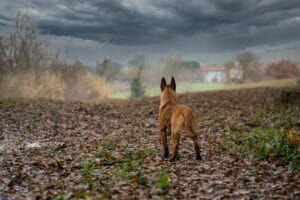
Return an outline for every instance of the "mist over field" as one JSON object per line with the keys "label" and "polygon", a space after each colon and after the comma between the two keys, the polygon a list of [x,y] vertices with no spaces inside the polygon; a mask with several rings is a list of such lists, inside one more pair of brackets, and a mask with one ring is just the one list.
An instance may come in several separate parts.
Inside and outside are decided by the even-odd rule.
{"label": "mist over field", "polygon": [[46,1],[28,0],[0,1],[0,199],[182,199],[300,199],[300,193],[300,23],[300,0],[232,0],[228,1],[206,0],[192,0],[187,2],[180,0],[52,0]]}

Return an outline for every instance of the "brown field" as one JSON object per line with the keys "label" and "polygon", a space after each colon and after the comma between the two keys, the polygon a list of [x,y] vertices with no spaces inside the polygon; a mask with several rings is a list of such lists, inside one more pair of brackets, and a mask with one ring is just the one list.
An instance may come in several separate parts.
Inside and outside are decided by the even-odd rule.
{"label": "brown field", "polygon": [[272,120],[275,115],[281,118],[288,115],[290,123],[281,125],[287,127],[292,127],[297,133],[300,129],[296,123],[299,118],[299,99],[282,100],[282,91],[297,92],[299,88],[276,88],[258,87],[258,88],[190,93],[178,96],[178,102],[189,106],[195,112],[200,139],[202,161],[195,160],[194,150],[191,140],[182,137],[179,151],[181,156],[179,161],[172,163],[162,157],[157,118],[160,98],[156,97],[136,100],[109,101],[98,104],[88,104],[76,102],[68,102],[44,100],[20,100],[16,101],[0,100],[0,199],[26,198],[88,199],[195,199],[298,199],[300,194],[300,179],[299,172],[287,166],[287,162],[279,156],[273,154],[265,158],[247,157],[240,154],[243,150],[239,142],[232,144],[223,139],[230,131],[238,130],[247,132],[254,127],[263,128],[270,123],[277,127],[277,121]]}

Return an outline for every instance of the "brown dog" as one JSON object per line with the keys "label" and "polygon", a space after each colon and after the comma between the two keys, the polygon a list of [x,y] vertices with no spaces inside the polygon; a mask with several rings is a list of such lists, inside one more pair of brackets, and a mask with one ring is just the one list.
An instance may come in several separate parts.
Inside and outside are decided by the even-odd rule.
{"label": "brown dog", "polygon": [[178,150],[180,134],[180,131],[184,125],[187,136],[191,138],[194,142],[194,148],[196,152],[196,159],[200,160],[202,159],[200,153],[200,148],[197,137],[195,118],[193,112],[188,106],[184,105],[177,105],[176,96],[176,85],[174,77],[172,77],[170,86],[169,84],[168,86],[164,77],[162,77],[161,82],[161,90],[162,92],[160,97],[161,101],[159,111],[159,117],[158,117],[160,129],[160,133],[161,139],[164,149],[164,157],[168,158],[169,154],[167,140],[166,129],[171,130],[171,138],[173,143],[172,148],[172,153],[170,161],[175,161],[178,157]]}

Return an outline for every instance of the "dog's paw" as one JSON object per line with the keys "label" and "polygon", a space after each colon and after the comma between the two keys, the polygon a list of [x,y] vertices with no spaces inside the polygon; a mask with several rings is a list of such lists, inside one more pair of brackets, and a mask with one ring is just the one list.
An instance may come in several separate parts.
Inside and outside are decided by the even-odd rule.
{"label": "dog's paw", "polygon": [[175,156],[172,155],[169,160],[170,162],[174,162],[178,160],[179,160],[179,155]]}
{"label": "dog's paw", "polygon": [[177,159],[172,157],[168,160],[171,162],[175,162]]}
{"label": "dog's paw", "polygon": [[168,158],[169,156],[169,152],[167,148],[164,153],[164,158]]}
{"label": "dog's paw", "polygon": [[196,158],[196,160],[202,160],[202,159],[201,155],[197,155]]}

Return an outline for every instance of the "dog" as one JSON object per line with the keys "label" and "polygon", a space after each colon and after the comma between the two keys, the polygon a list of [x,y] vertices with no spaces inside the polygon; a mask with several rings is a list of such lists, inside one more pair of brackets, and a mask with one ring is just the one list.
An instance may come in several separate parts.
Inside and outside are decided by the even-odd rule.
{"label": "dog", "polygon": [[194,143],[194,147],[196,154],[196,159],[201,160],[200,150],[200,146],[198,142],[198,135],[196,129],[196,124],[194,115],[192,111],[188,106],[184,105],[178,105],[176,98],[176,85],[174,76],[171,79],[171,83],[168,85],[166,82],[166,78],[162,77],[160,86],[161,90],[160,103],[158,121],[159,121],[160,133],[161,140],[164,150],[164,157],[167,158],[169,157],[169,153],[167,141],[167,136],[166,131],[167,129],[171,130],[172,148],[172,153],[169,161],[174,161],[179,158],[178,149],[179,145],[180,133],[181,129],[184,127],[186,135],[192,139]]}

